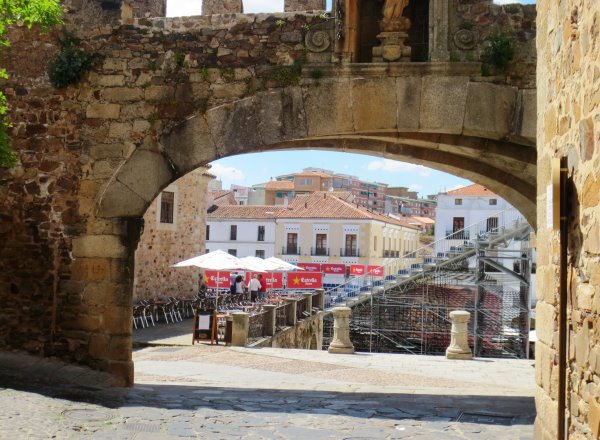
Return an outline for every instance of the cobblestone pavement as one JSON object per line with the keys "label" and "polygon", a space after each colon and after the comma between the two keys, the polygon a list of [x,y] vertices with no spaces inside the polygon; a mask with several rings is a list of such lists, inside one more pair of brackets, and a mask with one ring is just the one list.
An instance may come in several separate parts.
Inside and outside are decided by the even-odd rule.
{"label": "cobblestone pavement", "polygon": [[531,361],[480,360],[455,362],[436,357],[376,354],[342,355],[297,350],[265,349],[258,350],[209,346],[188,347],[153,347],[135,351],[136,385],[131,389],[106,388],[107,377],[82,368],[0,352],[0,439],[172,439],[181,438],[220,439],[413,439],[421,440],[470,439],[533,439],[533,370]]}

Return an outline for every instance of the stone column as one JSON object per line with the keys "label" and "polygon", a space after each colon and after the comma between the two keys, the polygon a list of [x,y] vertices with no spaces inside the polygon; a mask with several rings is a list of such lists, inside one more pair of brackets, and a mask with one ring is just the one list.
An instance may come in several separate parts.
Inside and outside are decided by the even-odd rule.
{"label": "stone column", "polygon": [[350,354],[354,353],[354,347],[350,340],[349,331],[349,318],[351,314],[351,309],[348,307],[337,307],[332,310],[334,317],[334,333],[333,340],[328,348],[329,353],[344,354]]}
{"label": "stone column", "polygon": [[284,0],[284,12],[306,11],[317,10],[326,10],[326,0]]}
{"label": "stone column", "polygon": [[304,293],[303,295],[306,301],[306,310],[309,315],[312,315],[312,306],[313,294],[311,293]]}
{"label": "stone column", "polygon": [[232,312],[233,320],[232,337],[232,341],[231,346],[237,346],[244,347],[247,341],[249,326],[249,314],[242,312]]}
{"label": "stone column", "polygon": [[262,305],[263,309],[266,311],[265,316],[265,336],[273,336],[276,331],[276,313],[277,305],[270,304],[268,305]]}
{"label": "stone column", "polygon": [[288,313],[286,319],[286,325],[289,326],[295,326],[297,322],[297,299],[293,298],[285,298],[286,305],[287,304],[289,304]]}
{"label": "stone column", "polygon": [[431,61],[449,61],[448,40],[448,29],[449,23],[448,0],[430,0],[429,38],[430,54]]}
{"label": "stone column", "polygon": [[471,350],[468,344],[468,323],[470,319],[470,313],[466,311],[450,311],[450,317],[452,321],[451,338],[451,343],[446,352],[446,358],[451,359],[463,359],[468,360],[473,358]]}
{"label": "stone column", "polygon": [[229,13],[243,13],[243,4],[242,0],[202,0],[202,15],[228,14]]}

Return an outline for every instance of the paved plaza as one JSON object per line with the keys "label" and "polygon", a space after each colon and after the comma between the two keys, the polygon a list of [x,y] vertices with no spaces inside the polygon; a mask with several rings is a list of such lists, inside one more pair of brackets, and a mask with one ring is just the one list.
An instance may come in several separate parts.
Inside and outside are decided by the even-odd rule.
{"label": "paved plaza", "polygon": [[[533,400],[534,378],[533,361],[479,359],[471,361],[449,361],[442,357],[378,354],[332,355],[326,352],[264,348],[254,349],[204,345],[174,345],[170,343],[135,349],[136,385],[130,389],[106,388],[111,380],[103,374],[46,360],[5,353],[0,353],[0,439],[166,439],[187,438],[210,439],[485,439],[532,439],[535,412]],[[176,338],[176,327],[171,326],[167,337]],[[142,339],[138,330],[136,340]]]}

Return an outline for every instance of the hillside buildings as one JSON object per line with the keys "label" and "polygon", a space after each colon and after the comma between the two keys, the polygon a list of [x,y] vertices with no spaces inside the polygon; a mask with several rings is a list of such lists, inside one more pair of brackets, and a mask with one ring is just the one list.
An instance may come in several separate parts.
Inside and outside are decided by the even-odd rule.
{"label": "hillside buildings", "polygon": [[351,201],[351,195],[346,192],[317,191],[313,193],[297,196],[288,201],[288,206],[218,206],[207,215],[207,250],[223,249],[239,257],[251,255],[266,258],[276,256],[292,263],[339,264],[348,268],[353,265],[372,266],[383,266],[404,254],[417,250],[419,229],[404,219],[396,219],[367,209]]}

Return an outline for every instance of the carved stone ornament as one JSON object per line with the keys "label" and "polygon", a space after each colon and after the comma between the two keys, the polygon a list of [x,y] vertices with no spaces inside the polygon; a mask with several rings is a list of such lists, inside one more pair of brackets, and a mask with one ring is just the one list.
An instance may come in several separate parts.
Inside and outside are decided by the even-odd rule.
{"label": "carved stone ornament", "polygon": [[465,29],[461,29],[455,33],[453,39],[456,47],[462,50],[470,50],[474,48],[477,44],[479,40],[479,36],[478,33],[471,30]]}
{"label": "carved stone ornament", "polygon": [[331,44],[331,40],[330,36],[328,32],[323,30],[318,30],[312,31],[313,30],[306,32],[305,40],[305,44],[308,50],[312,52],[324,52],[329,48]]}

